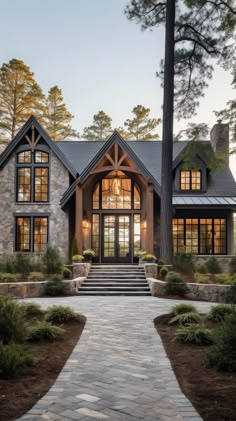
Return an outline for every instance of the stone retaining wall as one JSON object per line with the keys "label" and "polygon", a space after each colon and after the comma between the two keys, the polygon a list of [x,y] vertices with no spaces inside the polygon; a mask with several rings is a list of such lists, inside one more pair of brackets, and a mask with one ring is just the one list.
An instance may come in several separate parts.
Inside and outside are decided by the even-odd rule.
{"label": "stone retaining wall", "polygon": [[73,278],[83,277],[87,277],[88,274],[91,268],[91,263],[73,263]]}
{"label": "stone retaining wall", "polygon": [[[216,258],[221,268],[222,272],[226,273],[230,272],[230,263],[233,256],[231,255],[215,255],[212,257]],[[209,255],[193,255],[193,261],[196,266],[200,266],[204,264],[206,264],[207,260],[212,256]]]}
{"label": "stone retaining wall", "polygon": [[[185,296],[186,299],[200,300],[204,301],[215,302],[224,302],[225,291],[231,286],[227,285],[211,284],[206,284],[188,283],[189,291]],[[152,295],[160,297],[163,292],[163,287],[166,283],[163,281],[152,278],[147,278],[150,288]]]}
{"label": "stone retaining wall", "polygon": [[[46,280],[41,282],[29,282],[7,283],[0,283],[0,295],[7,295],[19,298],[28,298],[39,297],[44,296],[44,287]],[[81,285],[86,278],[84,277],[78,277],[72,280],[67,280],[63,281],[69,286],[67,295],[74,295],[78,292]]]}

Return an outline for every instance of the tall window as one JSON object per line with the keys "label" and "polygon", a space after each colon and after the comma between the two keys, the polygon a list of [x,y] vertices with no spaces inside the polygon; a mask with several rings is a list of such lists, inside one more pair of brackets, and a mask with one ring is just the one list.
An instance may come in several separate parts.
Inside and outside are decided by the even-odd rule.
{"label": "tall window", "polygon": [[21,252],[36,252],[41,253],[45,250],[48,240],[48,217],[30,216],[20,216],[16,218],[16,245],[15,250]]}
{"label": "tall window", "polygon": [[96,256],[99,256],[99,252],[100,246],[99,248],[100,232],[100,225],[99,214],[93,214],[92,217],[92,248],[95,252]]}
{"label": "tall window", "polygon": [[134,217],[134,232],[133,230],[134,238],[134,256],[137,256],[139,251],[140,251],[141,247],[141,215],[139,214],[135,214]]}
{"label": "tall window", "polygon": [[180,190],[190,191],[189,190],[197,191],[201,190],[201,171],[199,170],[181,170],[180,175]]}
{"label": "tall window", "polygon": [[49,155],[47,152],[39,151],[28,151],[19,152],[17,155],[17,177],[16,198],[17,202],[48,202],[49,198]]}
{"label": "tall window", "polygon": [[198,254],[227,254],[226,235],[226,218],[173,218],[173,238],[174,254],[183,251]]}
{"label": "tall window", "polygon": [[138,187],[135,182],[125,176],[123,172],[118,172],[118,174],[114,174],[110,173],[107,177],[103,179],[98,183],[95,186],[93,193],[93,209],[101,209],[105,210],[110,209],[125,209],[129,210],[133,209],[137,209],[137,210],[141,208],[141,200],[140,191]]}

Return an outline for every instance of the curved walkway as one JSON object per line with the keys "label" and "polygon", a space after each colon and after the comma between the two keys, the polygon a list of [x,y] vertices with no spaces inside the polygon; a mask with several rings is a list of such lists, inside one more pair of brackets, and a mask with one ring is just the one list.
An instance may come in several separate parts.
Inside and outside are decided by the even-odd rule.
{"label": "curved walkway", "polygon": [[[35,421],[52,420],[58,421],[73,420],[93,421],[97,420],[118,421],[201,421],[200,417],[180,389],[162,344],[161,340],[154,327],[153,320],[156,316],[164,313],[178,301],[160,299],[152,297],[69,297],[67,298],[42,298],[29,300],[39,302],[44,308],[55,303],[65,305],[69,305],[87,317],[87,322],[80,340],[53,386],[49,391],[21,420]],[[194,303],[202,310],[207,311],[209,303]]]}

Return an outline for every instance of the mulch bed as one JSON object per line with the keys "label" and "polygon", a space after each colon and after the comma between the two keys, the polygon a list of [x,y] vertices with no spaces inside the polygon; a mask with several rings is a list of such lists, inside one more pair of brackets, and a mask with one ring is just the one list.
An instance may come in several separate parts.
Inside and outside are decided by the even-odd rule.
{"label": "mulch bed", "polygon": [[26,344],[27,348],[31,351],[34,357],[38,360],[35,366],[27,368],[24,374],[15,379],[7,380],[0,379],[0,421],[11,421],[17,419],[31,409],[36,403],[50,388],[54,383],[78,341],[84,328],[86,318],[81,315],[74,320],[68,322],[62,326],[65,331],[60,337],[53,341],[45,341]]}
{"label": "mulch bed", "polygon": [[[217,372],[204,367],[204,357],[208,347],[195,345],[183,344],[173,340],[176,329],[176,327],[167,325],[170,315],[164,315],[156,318],[154,321],[155,326],[161,338],[167,354],[182,391],[192,403],[204,421],[236,421],[236,373],[229,373]],[[208,323],[208,327],[213,327],[213,323]]]}

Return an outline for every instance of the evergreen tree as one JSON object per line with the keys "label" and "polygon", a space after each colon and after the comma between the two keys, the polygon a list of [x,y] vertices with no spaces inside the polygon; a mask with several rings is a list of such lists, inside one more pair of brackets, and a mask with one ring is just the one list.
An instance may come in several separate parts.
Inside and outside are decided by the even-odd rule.
{"label": "evergreen tree", "polygon": [[111,127],[112,119],[103,111],[99,111],[98,113],[93,116],[93,123],[91,126],[87,127],[84,128],[83,137],[90,140],[106,140],[110,135],[112,131],[112,125]]}
{"label": "evergreen tree", "polygon": [[137,106],[133,108],[132,112],[134,115],[134,119],[127,119],[124,123],[125,128],[126,126],[126,130],[127,131],[123,132],[125,140],[131,139],[136,140],[150,140],[159,138],[158,134],[153,132],[156,128],[160,122],[160,119],[151,118],[149,117],[150,109],[145,107],[141,105],[137,105]]}
{"label": "evergreen tree", "polygon": [[58,86],[53,86],[49,91],[46,104],[45,123],[45,127],[48,133],[53,140],[62,140],[68,137],[79,137],[78,132],[71,127],[71,122],[74,117],[67,109],[66,105],[65,105],[63,96],[62,91]]}
{"label": "evergreen tree", "polygon": [[40,87],[34,79],[34,74],[31,72],[30,67],[25,64],[22,60],[13,59],[8,62],[3,64],[0,70],[0,130],[2,137],[13,139],[17,132],[31,115],[34,114],[37,118],[41,117],[44,111],[44,95]]}
{"label": "evergreen tree", "polygon": [[235,32],[236,18],[235,0],[132,0],[126,10],[127,17],[131,20],[135,20],[142,25],[142,30],[165,24],[165,56],[161,64],[161,70],[158,75],[162,78],[164,90],[163,105],[162,161],[161,212],[161,236],[160,240],[161,256],[167,263],[172,263],[172,185],[170,181],[172,177],[173,144],[173,128],[174,106],[177,116],[188,118],[195,112],[201,98],[204,94],[204,89],[208,85],[207,81],[212,77],[213,67],[208,59],[217,59],[223,64],[224,68],[228,68],[234,64],[235,59],[233,38]]}

